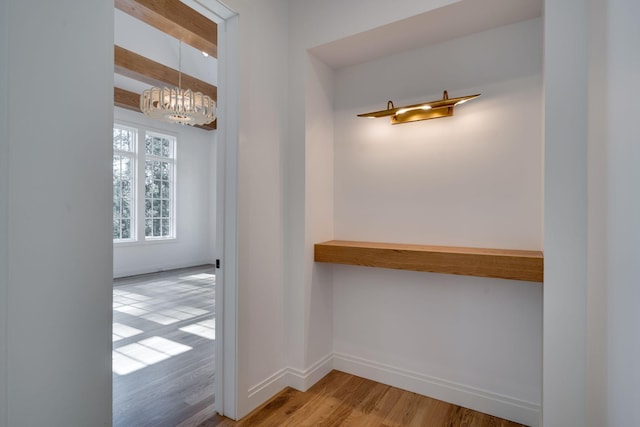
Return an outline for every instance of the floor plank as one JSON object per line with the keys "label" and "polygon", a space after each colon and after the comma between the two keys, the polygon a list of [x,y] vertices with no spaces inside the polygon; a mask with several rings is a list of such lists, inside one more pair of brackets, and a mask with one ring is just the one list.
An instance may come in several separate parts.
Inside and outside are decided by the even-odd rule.
{"label": "floor plank", "polygon": [[215,280],[212,265],[118,279],[114,280],[113,395],[113,427],[157,427],[194,426],[214,415],[214,388],[215,322],[214,318]]}
{"label": "floor plank", "polygon": [[288,388],[284,390],[264,405],[240,421],[236,422],[217,415],[200,424],[199,427],[247,427],[286,426],[290,427],[315,426],[392,427],[418,426],[423,427],[526,427],[522,425],[433,399],[337,371],[333,371],[305,393]]}

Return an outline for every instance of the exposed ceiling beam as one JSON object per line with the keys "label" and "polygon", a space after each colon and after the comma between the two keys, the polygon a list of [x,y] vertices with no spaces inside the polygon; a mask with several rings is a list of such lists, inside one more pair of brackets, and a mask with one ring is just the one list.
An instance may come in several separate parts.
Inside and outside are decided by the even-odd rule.
{"label": "exposed ceiling beam", "polygon": [[140,95],[130,91],[116,87],[114,87],[114,105],[118,107],[141,113],[139,98],[140,100]]}
{"label": "exposed ceiling beam", "polygon": [[[114,105],[118,107],[137,112],[141,113],[140,106],[140,94],[116,87],[114,87]],[[209,124],[194,126],[203,129],[208,130],[212,130],[216,129],[217,120]]]}
{"label": "exposed ceiling beam", "polygon": [[213,57],[217,57],[217,24],[197,12],[178,0],[115,0],[115,7],[132,16],[176,38]]}
{"label": "exposed ceiling beam", "polygon": [[[154,61],[116,45],[114,48],[114,54],[115,72],[122,75],[136,80],[141,81],[153,86],[159,86],[168,85],[177,87],[179,83],[179,72],[176,70]],[[208,83],[183,73],[182,74],[182,87],[190,89],[195,92],[200,92],[211,97],[212,99],[217,100],[217,87]]]}

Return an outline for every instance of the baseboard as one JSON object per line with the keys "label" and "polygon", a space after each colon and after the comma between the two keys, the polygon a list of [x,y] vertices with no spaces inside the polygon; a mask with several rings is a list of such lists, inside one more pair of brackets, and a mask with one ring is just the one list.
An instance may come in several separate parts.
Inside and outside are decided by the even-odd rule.
{"label": "baseboard", "polygon": [[261,405],[274,396],[286,387],[287,387],[287,369],[283,368],[258,384],[252,387],[248,391],[247,404],[247,408],[250,408],[247,413]]}
{"label": "baseboard", "polygon": [[283,368],[258,384],[252,387],[248,391],[248,397],[247,408],[253,410],[274,396],[286,387],[291,387],[300,391],[306,391],[317,382],[333,370],[333,354],[329,354],[317,362],[307,370],[303,371],[293,368]]}
{"label": "baseboard", "polygon": [[333,369],[427,396],[532,427],[539,427],[541,410],[540,405],[437,378],[345,354],[334,353],[325,356],[305,371],[293,368],[283,368],[249,390],[248,395],[249,407],[256,408],[288,386],[300,391],[306,391],[326,375]]}
{"label": "baseboard", "polygon": [[173,263],[164,264],[160,267],[161,266],[145,266],[137,268],[117,271],[118,272],[114,271],[114,279],[127,277],[145,274],[154,273],[198,266],[212,264],[211,260],[196,261],[192,262]]}
{"label": "baseboard", "polygon": [[444,401],[529,426],[535,427],[539,425],[541,409],[539,405],[467,386],[409,371],[372,361],[344,354],[334,353],[333,358],[333,368],[354,375],[362,377]]}
{"label": "baseboard", "polygon": [[287,368],[287,385],[299,391],[306,391],[321,379],[333,370],[333,354],[329,354],[318,361],[308,369],[304,371],[292,368]]}

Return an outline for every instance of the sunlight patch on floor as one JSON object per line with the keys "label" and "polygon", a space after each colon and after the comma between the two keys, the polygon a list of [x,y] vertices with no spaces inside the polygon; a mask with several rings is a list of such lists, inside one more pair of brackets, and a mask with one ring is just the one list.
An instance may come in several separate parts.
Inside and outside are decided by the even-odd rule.
{"label": "sunlight patch on floor", "polygon": [[193,348],[162,337],[155,336],[131,344],[120,347],[114,350],[112,354],[113,360],[113,372],[119,375],[125,375],[183,353]]}
{"label": "sunlight patch on floor", "polygon": [[193,324],[180,328],[180,330],[189,333],[211,340],[215,340],[215,319],[209,319],[204,321]]}
{"label": "sunlight patch on floor", "polygon": [[143,331],[139,329],[135,328],[119,323],[113,323],[113,342],[115,342],[125,338],[127,338],[143,333]]}

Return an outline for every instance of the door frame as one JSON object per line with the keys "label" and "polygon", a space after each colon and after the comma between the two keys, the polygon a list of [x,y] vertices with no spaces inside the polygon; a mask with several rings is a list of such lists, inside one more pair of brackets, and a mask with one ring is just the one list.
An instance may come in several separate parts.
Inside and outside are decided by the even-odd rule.
{"label": "door frame", "polygon": [[218,72],[217,127],[213,141],[216,146],[216,246],[215,258],[221,260],[221,267],[216,272],[215,323],[216,332],[214,385],[215,389],[215,410],[220,414],[233,419],[237,419],[237,238],[238,152],[239,130],[239,51],[238,14],[219,0],[180,0],[218,24]]}
{"label": "door frame", "polygon": [[[238,161],[239,121],[239,80],[238,15],[232,12],[218,27],[218,103],[217,164],[216,239],[217,257],[221,259],[221,269],[216,272],[216,345],[215,408],[218,413],[233,419],[237,419],[237,273],[238,269],[237,250]],[[210,0],[221,5],[217,0]]]}

